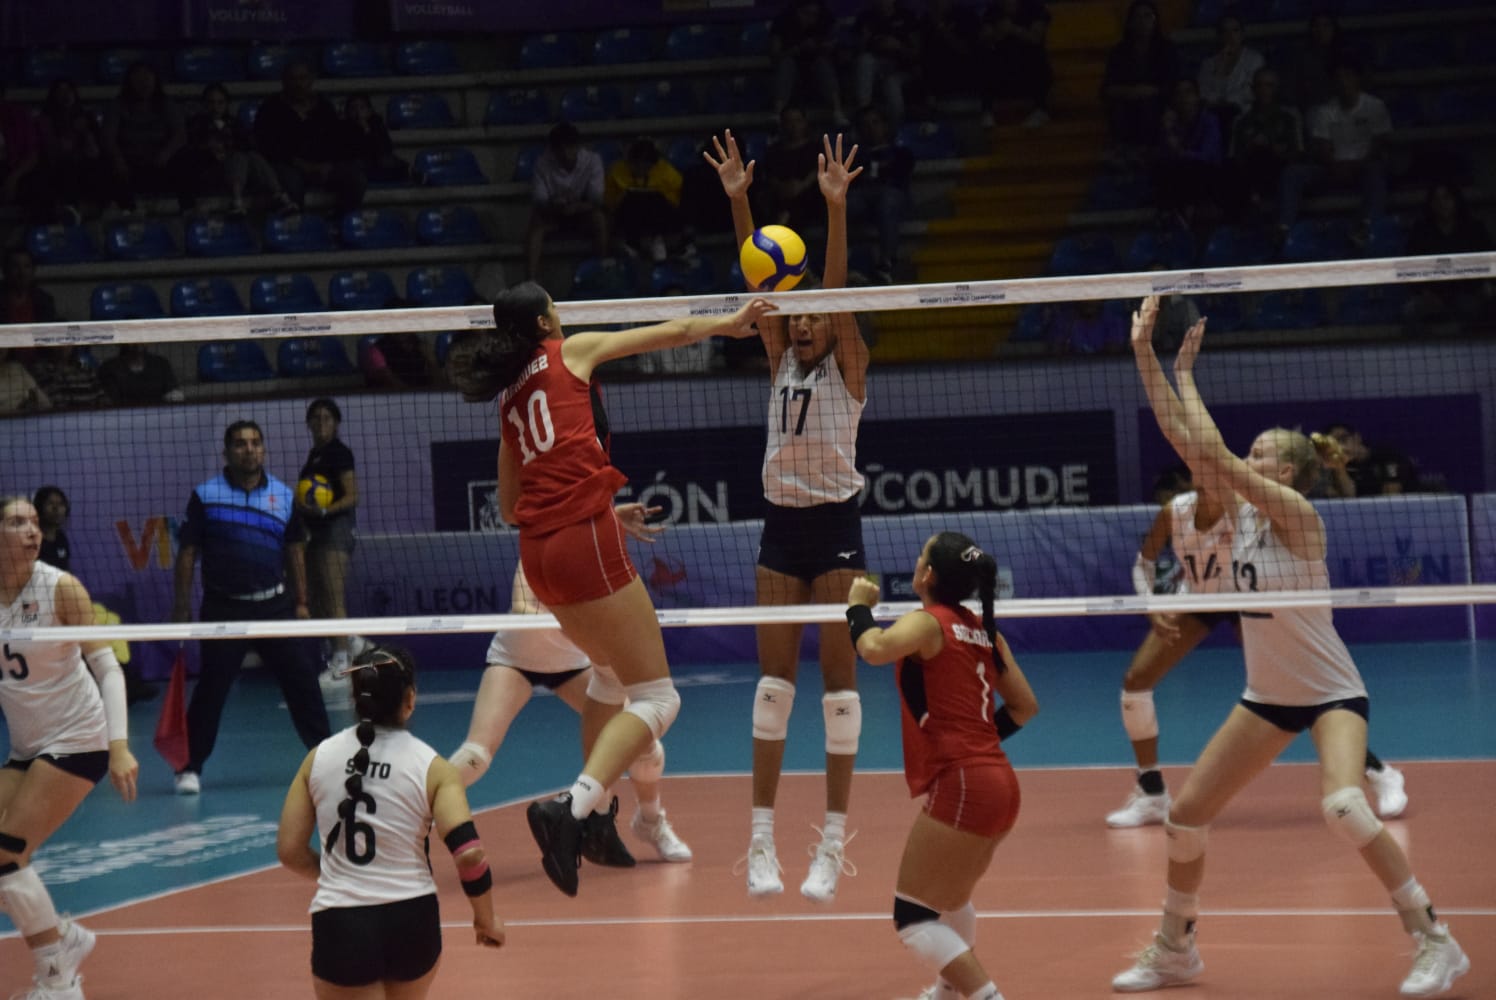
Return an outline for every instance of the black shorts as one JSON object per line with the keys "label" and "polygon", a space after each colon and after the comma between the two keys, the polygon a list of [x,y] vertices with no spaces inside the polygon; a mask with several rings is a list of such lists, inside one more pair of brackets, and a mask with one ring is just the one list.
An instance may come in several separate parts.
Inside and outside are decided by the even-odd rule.
{"label": "black shorts", "polygon": [[29,769],[34,760],[42,760],[67,773],[85,780],[92,784],[98,784],[109,771],[109,751],[104,750],[65,754],[42,754],[35,758],[25,760],[14,758],[8,759],[3,767],[24,772]]}
{"label": "black shorts", "polygon": [[315,977],[338,986],[359,987],[383,981],[410,982],[421,978],[434,968],[440,956],[442,945],[437,895],[433,894],[402,901],[376,905],[332,908],[312,913],[312,971]]}
{"label": "black shorts", "polygon": [[1204,626],[1208,631],[1212,631],[1221,624],[1229,622],[1235,627],[1239,628],[1240,620],[1240,612],[1232,611],[1224,611],[1220,612],[1187,612],[1186,616],[1195,620]]}
{"label": "black shorts", "polygon": [[319,549],[327,549],[352,555],[356,546],[355,518],[348,512],[319,522],[307,521],[308,533],[307,552]]}
{"label": "black shorts", "polygon": [[1285,732],[1297,734],[1309,729],[1321,715],[1331,710],[1342,709],[1353,712],[1369,722],[1369,699],[1365,696],[1337,700],[1317,705],[1305,706],[1291,706],[1273,705],[1241,699],[1240,704],[1247,709]]}
{"label": "black shorts", "polygon": [[583,668],[554,672],[547,672],[527,670],[515,667],[511,667],[524,677],[534,687],[543,687],[554,690],[562,686],[572,679],[584,673],[589,668]]}
{"label": "black shorts", "polygon": [[826,573],[839,569],[866,570],[866,556],[863,544],[858,498],[854,496],[846,501],[801,508],[789,508],[767,504],[757,564],[767,569],[809,582]]}

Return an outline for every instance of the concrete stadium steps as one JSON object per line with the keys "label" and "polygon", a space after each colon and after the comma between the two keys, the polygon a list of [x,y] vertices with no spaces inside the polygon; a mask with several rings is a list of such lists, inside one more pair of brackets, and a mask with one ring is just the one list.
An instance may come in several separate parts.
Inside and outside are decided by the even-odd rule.
{"label": "concrete stadium steps", "polygon": [[924,361],[936,357],[944,359],[990,360],[1004,341],[1017,315],[1016,307],[978,307],[888,311],[873,314],[877,337],[872,357],[879,363]]}

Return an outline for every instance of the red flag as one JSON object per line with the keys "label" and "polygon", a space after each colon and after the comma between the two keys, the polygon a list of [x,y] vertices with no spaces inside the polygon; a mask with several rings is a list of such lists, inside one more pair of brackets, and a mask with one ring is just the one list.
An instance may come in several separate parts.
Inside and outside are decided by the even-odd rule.
{"label": "red flag", "polygon": [[186,661],[185,650],[179,647],[157,725],[154,740],[155,748],[172,768],[174,772],[179,772],[187,766],[190,756],[188,739],[185,690],[186,684]]}

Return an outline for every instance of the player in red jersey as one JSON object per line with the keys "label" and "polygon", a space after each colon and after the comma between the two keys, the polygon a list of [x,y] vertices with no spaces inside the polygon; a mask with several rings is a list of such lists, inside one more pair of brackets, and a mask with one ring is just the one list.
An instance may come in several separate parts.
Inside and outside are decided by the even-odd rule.
{"label": "player in red jersey", "polygon": [[640,524],[623,525],[611,502],[626,477],[611,465],[604,443],[608,431],[590,381],[597,366],[612,359],[686,345],[714,335],[741,337],[755,335],[754,324],[775,309],[766,299],[754,298],[732,315],[681,319],[623,331],[580,333],[565,337],[552,298],[538,285],[528,281],[503,292],[493,304],[495,329],[469,332],[453,341],[447,362],[453,384],[468,402],[500,400],[499,507],[505,522],[519,525],[521,562],[536,596],[548,607],[567,636],[594,662],[611,665],[629,705],[605,725],[571,791],[530,805],[527,815],[548,876],[567,895],[577,894],[582,821],[600,806],[604,793],[674,720],[681,702],[671,680],[658,619],[649,596],[628,555],[623,534],[642,531],[643,507],[628,507]]}
{"label": "player in red jersey", "polygon": [[[976,884],[989,867],[995,849],[1015,823],[1020,799],[1017,779],[1000,743],[1038,713],[1037,699],[1003,638],[996,630],[993,611],[997,582],[997,563],[964,534],[943,531],[928,540],[914,568],[913,589],[924,605],[884,629],[875,626],[871,608],[880,598],[877,584],[863,577],[851,585],[847,615],[854,647],[866,662],[876,665],[897,661],[906,780],[913,796],[927,796],[907,839],[898,875],[893,914],[901,941],[925,965],[938,973],[939,979],[922,997],[1002,1000],[999,991],[974,954],[976,913],[970,899]],[[983,609],[980,619],[960,602],[977,592]],[[993,690],[1002,697],[1002,707],[994,706]]]}

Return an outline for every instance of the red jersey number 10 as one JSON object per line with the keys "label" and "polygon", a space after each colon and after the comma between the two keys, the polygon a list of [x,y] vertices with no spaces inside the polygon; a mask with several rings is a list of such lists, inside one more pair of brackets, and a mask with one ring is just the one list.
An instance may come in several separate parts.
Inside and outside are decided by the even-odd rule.
{"label": "red jersey number 10", "polygon": [[507,418],[516,429],[522,457],[522,465],[528,464],[540,454],[550,450],[555,445],[555,432],[545,391],[537,390],[528,397],[523,407],[528,419],[522,418],[517,407],[508,411]]}

